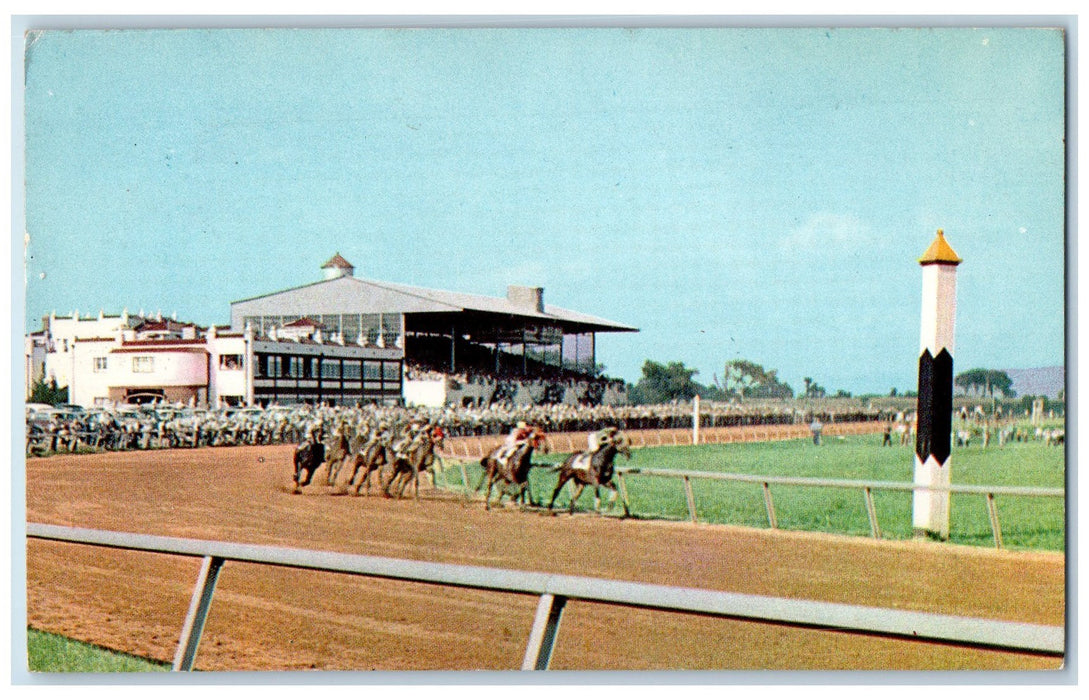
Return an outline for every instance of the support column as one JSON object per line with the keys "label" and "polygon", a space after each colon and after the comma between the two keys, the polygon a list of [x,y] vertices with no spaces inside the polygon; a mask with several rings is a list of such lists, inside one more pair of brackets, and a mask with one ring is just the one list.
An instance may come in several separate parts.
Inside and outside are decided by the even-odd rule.
{"label": "support column", "polygon": [[456,368],[456,357],[455,353],[456,341],[456,326],[452,326],[451,329],[450,361],[450,371],[454,372]]}
{"label": "support column", "polygon": [[[919,261],[923,269],[921,332],[918,383],[917,422],[914,480],[916,485],[947,487],[951,482],[951,439],[952,421],[954,332],[956,303],[956,266],[962,261],[945,240],[943,231],[939,229],[936,238]],[[948,490],[932,491],[919,489],[913,493],[913,528],[915,536],[948,539],[950,494]]]}
{"label": "support column", "polygon": [[243,331],[244,345],[243,372],[244,370],[244,404],[251,407],[255,402],[255,386],[254,379],[257,373],[256,359],[254,345],[255,336],[252,326],[247,322]]}

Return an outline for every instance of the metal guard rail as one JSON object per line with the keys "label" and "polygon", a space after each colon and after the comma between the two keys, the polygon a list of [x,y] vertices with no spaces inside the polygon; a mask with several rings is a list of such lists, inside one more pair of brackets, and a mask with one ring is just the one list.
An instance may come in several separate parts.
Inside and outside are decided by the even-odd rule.
{"label": "metal guard rail", "polygon": [[886,490],[915,491],[913,490],[946,491],[954,493],[1013,495],[1024,496],[1060,497],[1065,495],[1065,490],[1061,488],[1029,487],[1013,486],[937,485],[923,485],[910,482],[828,479],[812,477],[787,477],[687,470],[670,470],[650,468],[616,466],[616,473],[682,478],[686,477],[784,485],[844,488],[868,488]]}
{"label": "metal guard rail", "polygon": [[795,627],[1062,657],[1064,653],[1064,627],[1040,625],[815,601],[771,597],[576,576],[428,562],[271,546],[211,541],[27,523],[27,538],[204,558],[183,627],[173,665],[175,671],[191,671],[220,569],[227,560],[484,590],[536,595],[540,598],[523,661],[522,670],[544,670],[549,667],[562,613],[568,599],[649,609],[691,613]]}
{"label": "metal guard rail", "polygon": [[627,489],[624,479],[625,475],[655,476],[682,479],[685,490],[689,519],[697,523],[696,503],[691,483],[692,479],[705,479],[758,484],[762,486],[769,527],[777,530],[778,526],[770,485],[778,485],[852,489],[861,489],[870,526],[872,538],[878,539],[882,537],[873,496],[874,490],[901,491],[933,491],[966,494],[984,495],[995,547],[1001,549],[1003,545],[1000,520],[995,495],[1027,497],[1065,497],[1065,490],[1061,488],[1006,486],[946,485],[927,485],[905,482],[829,479],[806,477],[790,477],[684,470],[672,470],[618,466],[616,470],[620,487],[627,501]]}

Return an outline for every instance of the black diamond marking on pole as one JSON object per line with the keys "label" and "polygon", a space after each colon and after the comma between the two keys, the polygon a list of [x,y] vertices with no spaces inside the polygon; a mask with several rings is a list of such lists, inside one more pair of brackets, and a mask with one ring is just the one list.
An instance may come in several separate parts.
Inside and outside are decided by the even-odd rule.
{"label": "black diamond marking on pole", "polygon": [[953,400],[953,359],[948,350],[943,348],[936,357],[931,355],[929,349],[924,350],[919,361],[918,401],[917,405],[918,423],[916,455],[923,464],[929,456],[933,456],[939,464],[945,465],[951,451],[951,439]]}

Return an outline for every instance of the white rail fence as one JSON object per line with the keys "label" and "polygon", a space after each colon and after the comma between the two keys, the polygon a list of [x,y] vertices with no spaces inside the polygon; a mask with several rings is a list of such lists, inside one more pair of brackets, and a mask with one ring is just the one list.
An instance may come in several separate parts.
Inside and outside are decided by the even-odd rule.
{"label": "white rail fence", "polygon": [[202,558],[202,564],[183,625],[173,664],[173,671],[192,671],[220,571],[227,560],[416,582],[446,586],[538,596],[538,605],[522,663],[522,670],[548,670],[566,601],[577,600],[655,610],[702,614],[722,618],[899,639],[1060,657],[1064,656],[1065,632],[1063,627],[1021,623],[795,599],[771,597],[556,574],[395,559],[321,551],[158,536],[27,523],[27,538]]}
{"label": "white rail fence", "polygon": [[898,482],[828,479],[804,477],[788,477],[630,467],[617,467],[618,484],[624,497],[628,501],[626,477],[641,475],[681,479],[685,491],[689,520],[697,523],[697,509],[691,481],[700,479],[758,484],[762,486],[769,528],[778,529],[778,521],[771,490],[771,485],[823,488],[856,489],[861,492],[869,521],[872,538],[880,539],[882,535],[873,498],[873,491],[946,491],[959,494],[973,494],[985,496],[995,548],[1003,548],[1001,528],[996,496],[1056,498],[1065,498],[1065,489],[1036,487],[955,485],[943,486],[922,485],[909,482]]}

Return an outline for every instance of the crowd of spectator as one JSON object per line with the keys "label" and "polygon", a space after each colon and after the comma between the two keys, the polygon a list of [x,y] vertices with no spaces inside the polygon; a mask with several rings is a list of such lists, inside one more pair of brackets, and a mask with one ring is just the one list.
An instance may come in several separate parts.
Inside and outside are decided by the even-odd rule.
{"label": "crowd of spectator", "polygon": [[[429,423],[441,426],[451,436],[504,435],[520,422],[538,426],[547,432],[589,432],[613,425],[626,430],[692,428],[692,405],[687,403],[641,406],[576,405],[555,403],[518,407],[502,402],[476,407],[454,407],[311,406],[305,405],[211,410],[167,405],[65,410],[28,410],[26,425],[26,449],[28,455],[87,450],[118,450],[299,443],[313,425],[320,425],[330,434],[336,425],[346,424],[358,430],[368,429],[381,422],[391,425]],[[815,413],[789,404],[738,405],[703,403],[700,412],[700,426],[705,428],[752,425],[807,423],[815,417],[824,423],[891,420],[892,416],[885,410],[824,411]]]}
{"label": "crowd of spectator", "polygon": [[544,365],[535,365],[533,376],[528,378],[519,372],[501,369],[491,370],[477,368],[451,371],[416,360],[405,364],[405,378],[411,381],[446,381],[449,389],[457,391],[467,390],[477,398],[472,402],[479,405],[514,403],[518,397],[535,397],[531,402],[538,405],[564,403],[570,391],[575,399],[566,402],[590,405],[598,405],[602,403],[607,390],[612,389],[618,393],[624,391],[626,386],[623,380],[591,376],[568,369]]}
{"label": "crowd of spectator", "polygon": [[[619,405],[551,403],[517,406],[506,400],[478,406],[412,407],[382,406],[319,406],[303,405],[233,408],[213,410],[162,404],[105,408],[56,410],[41,406],[28,409],[26,419],[26,450],[28,455],[89,450],[117,450],[301,443],[310,428],[318,424],[328,433],[343,423],[359,431],[370,429],[381,422],[388,425],[431,424],[441,426],[449,436],[504,435],[521,422],[537,426],[548,432],[592,432],[611,425],[625,430],[692,429],[693,404],[686,402],[652,405]],[[886,423],[886,443],[908,444],[913,441],[914,414],[890,408],[873,407],[861,402],[833,402],[821,408],[805,401],[773,401],[736,403],[701,402],[699,414],[700,429],[721,427],[873,421]],[[1013,416],[985,416],[972,412],[955,416],[954,439],[959,444],[1043,440],[1060,444],[1064,436],[1053,427],[1042,429],[1018,423]]]}

